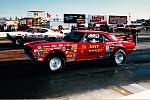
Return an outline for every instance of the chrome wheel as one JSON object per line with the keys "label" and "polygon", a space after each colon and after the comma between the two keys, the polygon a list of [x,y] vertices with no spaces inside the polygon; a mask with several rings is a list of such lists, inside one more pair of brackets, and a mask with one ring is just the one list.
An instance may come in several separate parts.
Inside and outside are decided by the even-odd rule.
{"label": "chrome wheel", "polygon": [[53,57],[55,58],[50,59],[49,64],[50,69],[53,71],[55,71],[61,68],[62,64],[61,59],[57,57]]}
{"label": "chrome wheel", "polygon": [[16,39],[16,42],[14,42],[18,45],[22,44],[22,40],[20,39]]}
{"label": "chrome wheel", "polygon": [[124,60],[124,54],[120,52],[118,52],[115,56],[115,61],[117,64],[121,64]]}

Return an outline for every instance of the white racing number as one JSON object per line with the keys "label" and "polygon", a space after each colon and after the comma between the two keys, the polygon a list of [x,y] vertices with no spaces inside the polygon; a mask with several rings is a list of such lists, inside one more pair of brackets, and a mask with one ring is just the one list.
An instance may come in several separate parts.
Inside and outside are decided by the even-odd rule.
{"label": "white racing number", "polygon": [[88,38],[93,38],[98,39],[99,38],[99,34],[90,34],[89,33]]}

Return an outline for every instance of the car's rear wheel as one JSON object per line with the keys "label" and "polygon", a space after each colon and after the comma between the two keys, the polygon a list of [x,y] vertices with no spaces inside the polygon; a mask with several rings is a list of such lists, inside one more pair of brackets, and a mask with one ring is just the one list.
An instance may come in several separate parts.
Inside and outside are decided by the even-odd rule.
{"label": "car's rear wheel", "polygon": [[65,59],[63,57],[57,56],[50,56],[47,61],[47,63],[49,70],[55,72],[53,71],[57,71],[63,69],[65,65]]}
{"label": "car's rear wheel", "polygon": [[121,67],[124,63],[126,59],[126,55],[124,50],[120,49],[116,51],[112,56],[112,61],[115,66],[117,66]]}

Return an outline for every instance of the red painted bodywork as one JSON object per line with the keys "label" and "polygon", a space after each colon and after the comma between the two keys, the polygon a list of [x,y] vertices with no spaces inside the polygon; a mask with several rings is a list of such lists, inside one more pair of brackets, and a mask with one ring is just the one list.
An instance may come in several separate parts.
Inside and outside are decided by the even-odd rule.
{"label": "red painted bodywork", "polygon": [[[93,43],[89,42],[64,42],[66,41],[53,42],[39,41],[26,43],[25,46],[26,47],[31,48],[30,50],[32,51],[32,55],[28,55],[32,58],[37,61],[45,61],[49,54],[53,54],[58,52],[65,55],[66,62],[73,61],[90,60],[99,59],[109,57],[117,50],[119,49],[123,49],[127,55],[128,54],[130,53],[135,49],[135,45],[131,38],[129,36],[127,41],[123,41],[123,38],[124,36],[117,37],[115,36],[111,33],[95,31],[85,30],[78,30],[74,32],[80,32],[84,34],[100,34],[104,35],[109,38],[109,41],[103,42],[97,42]],[[28,52],[27,50],[24,52]]]}

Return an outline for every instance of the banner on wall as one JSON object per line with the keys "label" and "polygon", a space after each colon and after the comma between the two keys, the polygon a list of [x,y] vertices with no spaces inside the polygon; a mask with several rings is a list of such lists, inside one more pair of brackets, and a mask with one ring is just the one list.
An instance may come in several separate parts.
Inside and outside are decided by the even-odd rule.
{"label": "banner on wall", "polygon": [[64,23],[85,23],[85,14],[64,14]]}
{"label": "banner on wall", "polygon": [[110,15],[109,18],[109,24],[127,24],[127,16],[116,16]]}
{"label": "banner on wall", "polygon": [[88,15],[88,23],[95,24],[107,24],[107,15]]}

